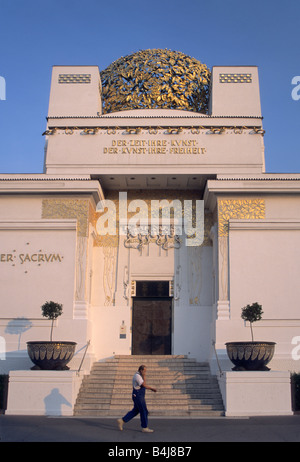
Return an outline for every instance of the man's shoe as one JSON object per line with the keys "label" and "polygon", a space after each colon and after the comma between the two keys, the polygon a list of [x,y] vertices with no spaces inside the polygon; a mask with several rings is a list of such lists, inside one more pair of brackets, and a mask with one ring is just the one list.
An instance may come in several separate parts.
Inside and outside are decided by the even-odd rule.
{"label": "man's shoe", "polygon": [[151,433],[155,431],[147,427],[146,428],[142,428],[142,432],[147,433]]}
{"label": "man's shoe", "polygon": [[123,418],[122,420],[121,418],[117,420],[118,426],[120,431],[124,430],[123,429],[123,425],[124,423]]}

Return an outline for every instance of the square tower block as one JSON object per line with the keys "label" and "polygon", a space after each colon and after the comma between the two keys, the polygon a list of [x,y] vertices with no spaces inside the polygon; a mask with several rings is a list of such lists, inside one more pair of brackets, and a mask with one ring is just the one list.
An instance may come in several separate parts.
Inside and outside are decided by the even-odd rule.
{"label": "square tower block", "polygon": [[240,116],[261,117],[261,110],[259,86],[258,70],[256,66],[214,66],[212,70],[211,91],[209,106],[209,111],[212,116],[233,116],[238,117]]}
{"label": "square tower block", "polygon": [[101,92],[101,80],[98,66],[54,66],[52,72],[51,90],[50,95],[48,117],[84,117],[101,115],[102,111]]}

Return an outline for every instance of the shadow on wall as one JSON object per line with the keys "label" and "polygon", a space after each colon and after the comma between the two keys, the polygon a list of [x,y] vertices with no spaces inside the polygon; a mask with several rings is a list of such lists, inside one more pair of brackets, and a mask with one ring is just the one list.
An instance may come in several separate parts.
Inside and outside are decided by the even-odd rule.
{"label": "shadow on wall", "polygon": [[54,415],[59,416],[63,415],[62,410],[62,406],[64,405],[72,408],[72,404],[60,393],[58,388],[53,388],[50,393],[51,394],[47,395],[44,399],[45,407],[45,415]]}
{"label": "shadow on wall", "polygon": [[13,370],[26,370],[32,368],[32,363],[29,358],[27,351],[27,349],[21,349],[22,335],[27,331],[32,328],[32,322],[27,318],[23,317],[19,317],[10,320],[7,324],[4,332],[9,335],[18,336],[17,341],[17,350],[7,352],[6,347],[6,339],[0,336],[0,374],[7,374]]}
{"label": "shadow on wall", "polygon": [[28,330],[32,327],[32,322],[28,319],[24,317],[18,317],[20,318],[11,319],[13,320],[9,321],[5,329],[5,333],[12,335],[17,335],[19,336],[18,341],[18,350],[20,350],[21,338],[22,334]]}

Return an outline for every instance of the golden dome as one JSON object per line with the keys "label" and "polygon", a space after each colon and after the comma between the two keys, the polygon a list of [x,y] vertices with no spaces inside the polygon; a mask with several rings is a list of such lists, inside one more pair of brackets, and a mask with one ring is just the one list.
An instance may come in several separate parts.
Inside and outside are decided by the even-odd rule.
{"label": "golden dome", "polygon": [[103,112],[108,113],[133,109],[159,108],[164,109],[180,109],[197,112],[206,113],[208,108],[208,97],[210,77],[210,71],[205,64],[180,52],[158,49],[143,50],[119,59],[114,62],[101,72],[103,107]]}

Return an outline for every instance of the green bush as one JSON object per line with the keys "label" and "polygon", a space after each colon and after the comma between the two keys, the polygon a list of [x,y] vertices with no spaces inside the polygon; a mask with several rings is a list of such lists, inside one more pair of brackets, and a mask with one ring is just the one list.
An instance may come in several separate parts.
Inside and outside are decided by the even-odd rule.
{"label": "green bush", "polygon": [[263,315],[262,306],[256,302],[251,305],[247,305],[246,307],[242,308],[242,312],[241,316],[243,320],[248,321],[250,324],[251,334],[252,338],[252,342],[254,341],[253,334],[252,323],[256,322],[262,319],[262,313]]}
{"label": "green bush", "polygon": [[8,375],[0,375],[0,412],[1,414],[1,410],[5,410],[6,409],[7,401],[8,381]]}
{"label": "green bush", "polygon": [[62,314],[63,310],[63,305],[52,301],[43,304],[41,308],[42,312],[42,315],[52,321],[51,327],[50,340],[51,341],[52,341],[52,337],[54,320],[56,319]]}
{"label": "green bush", "polygon": [[292,403],[293,411],[299,411],[300,409],[300,373],[292,373],[291,376],[292,396]]}

